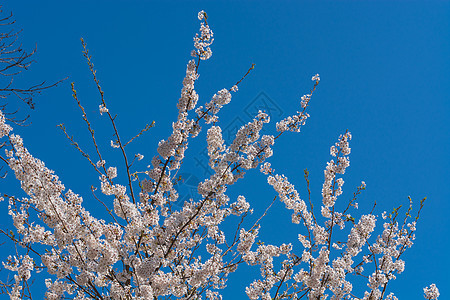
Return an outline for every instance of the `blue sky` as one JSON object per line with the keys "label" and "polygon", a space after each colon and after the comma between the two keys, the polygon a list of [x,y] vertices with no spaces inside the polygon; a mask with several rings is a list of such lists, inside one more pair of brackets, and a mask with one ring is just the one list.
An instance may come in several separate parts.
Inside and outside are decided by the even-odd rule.
{"label": "blue sky", "polygon": [[[422,288],[435,282],[441,290],[441,299],[447,299],[450,292],[448,248],[450,244],[449,204],[450,100],[450,1],[190,1],[30,1],[16,0],[3,3],[3,12],[13,11],[18,27],[23,29],[21,40],[25,48],[31,49],[37,44],[36,63],[16,83],[26,85],[46,80],[50,82],[69,76],[67,82],[38,96],[36,110],[31,112],[32,126],[14,130],[22,135],[29,150],[58,174],[65,185],[84,196],[86,205],[93,209],[97,206],[89,197],[91,184],[98,185],[97,177],[55,125],[65,123],[68,130],[87,150],[91,150],[86,129],[71,95],[70,82],[74,82],[80,99],[90,115],[105,151],[114,152],[108,146],[112,133],[108,123],[98,115],[99,98],[81,51],[80,37],[84,38],[91,52],[110,110],[119,115],[117,123],[124,137],[131,137],[153,119],[157,125],[129,149],[144,154],[145,160],[137,166],[144,169],[156,151],[157,142],[170,134],[172,121],[176,120],[176,107],[194,35],[198,29],[197,12],[203,9],[210,15],[208,21],[215,35],[212,58],[201,65],[196,89],[203,104],[217,91],[232,86],[254,62],[255,68],[242,84],[230,104],[221,111],[220,125],[228,128],[250,120],[251,111],[263,103],[272,107],[274,122],[299,110],[299,98],[312,87],[311,76],[319,72],[322,80],[310,104],[310,118],[300,134],[285,134],[274,147],[274,156],[269,160],[277,171],[286,175],[297,187],[302,196],[306,198],[303,169],[309,169],[313,201],[320,202],[324,167],[330,159],[329,148],[346,129],[353,133],[351,164],[344,177],[345,183],[341,201],[346,201],[363,179],[368,187],[359,200],[361,213],[370,208],[376,200],[378,212],[403,204],[407,207],[409,195],[417,202],[426,195],[427,199],[418,227],[416,243],[405,255],[406,269],[390,287],[400,299],[422,299]],[[275,195],[261,173],[255,171],[229,191],[235,198],[241,190],[255,209],[255,217],[261,214]],[[275,243],[286,242],[295,237],[297,228],[289,225],[290,215],[278,201],[262,224],[261,239]],[[200,152],[205,148],[204,133],[193,142],[181,171],[201,179],[206,171],[196,162],[205,158]],[[245,269],[231,278],[223,299],[246,299],[243,288],[258,271]],[[9,181],[1,182],[1,192],[18,188]],[[2,226],[12,228],[11,220],[3,218]],[[266,129],[273,133],[274,123]],[[9,251],[2,247],[1,257]],[[35,282],[37,295],[42,291]],[[110,153],[111,162],[117,155]]]}

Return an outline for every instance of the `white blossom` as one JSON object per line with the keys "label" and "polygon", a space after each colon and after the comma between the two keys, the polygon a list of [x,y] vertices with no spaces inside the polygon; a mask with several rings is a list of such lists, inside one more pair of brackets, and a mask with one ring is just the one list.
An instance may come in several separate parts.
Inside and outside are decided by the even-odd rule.
{"label": "white blossom", "polygon": [[440,295],[439,291],[435,284],[432,284],[428,287],[426,287],[422,290],[424,290],[424,297],[427,299],[438,299],[438,298]]}
{"label": "white blossom", "polygon": [[314,81],[318,82],[319,80],[320,82],[320,78],[319,74],[317,74],[313,76],[311,80]]}
{"label": "white blossom", "polygon": [[99,106],[99,110],[101,115],[103,115],[103,113],[107,113],[109,111],[107,107],[102,104],[100,105]]}
{"label": "white blossom", "polygon": [[4,115],[2,111],[0,109],[0,138],[1,138],[9,134],[12,129],[12,127],[5,123],[6,120]]}

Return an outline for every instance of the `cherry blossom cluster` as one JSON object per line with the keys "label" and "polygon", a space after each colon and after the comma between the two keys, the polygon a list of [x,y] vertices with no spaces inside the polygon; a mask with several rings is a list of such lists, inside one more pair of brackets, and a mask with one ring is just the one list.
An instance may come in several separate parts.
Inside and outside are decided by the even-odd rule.
{"label": "cherry blossom cluster", "polygon": [[201,10],[198,14],[198,19],[206,21],[201,23],[200,32],[200,37],[197,33],[194,39],[194,45],[196,49],[192,51],[192,56],[198,56],[200,59],[205,60],[209,59],[212,55],[212,52],[209,46],[213,43],[213,33],[210,29],[207,23],[207,13]]}
{"label": "cherry blossom cluster", "polygon": [[[305,233],[297,235],[300,243],[288,246],[282,245],[287,251],[272,251],[270,256],[263,261],[256,258],[265,256],[259,252],[265,249],[277,249],[274,245],[259,245],[256,252],[243,256],[250,265],[257,264],[261,266],[261,279],[257,279],[245,290],[250,299],[299,299],[305,297],[309,299],[318,299],[329,297],[333,299],[397,299],[393,293],[387,294],[386,288],[390,280],[396,279],[396,275],[404,272],[405,262],[401,257],[407,248],[411,247],[415,238],[416,222],[423,205],[422,201],[416,218],[411,221],[412,200],[403,222],[399,222],[398,208],[388,215],[383,212],[382,217],[386,221],[383,225],[384,230],[371,243],[370,239],[376,228],[377,217],[371,213],[361,215],[358,221],[349,212],[350,207],[357,209],[356,198],[365,187],[364,181],[358,188],[356,193],[343,212],[337,212],[336,201],[342,193],[343,178],[336,178],[336,174],[344,174],[349,162],[350,146],[351,133],[347,132],[340,136],[338,142],[331,147],[330,153],[337,161],[332,160],[328,163],[324,172],[325,176],[322,193],[323,198],[321,210],[321,215],[324,225],[319,225],[320,216],[316,216],[311,201],[309,207],[301,200],[297,191],[284,175],[276,175],[269,162],[261,165],[261,172],[268,175],[268,182],[278,194],[280,201],[284,202],[287,208],[294,211],[292,218],[293,224],[303,224]],[[353,291],[353,286],[348,277],[354,275],[367,277],[367,290],[358,298]],[[434,284],[424,290],[426,299],[437,299],[439,292]],[[339,240],[332,235],[338,230],[343,230],[351,224],[346,240]],[[285,257],[280,259],[278,268],[274,267],[273,258],[281,255]],[[242,231],[247,240],[254,241],[256,237]]]}
{"label": "cherry blossom cluster", "polygon": [[9,125],[5,123],[6,119],[2,111],[0,109],[0,138],[7,136],[12,129]]}
{"label": "cherry blossom cluster", "polygon": [[437,299],[440,295],[438,289],[435,284],[432,284],[428,287],[424,288],[425,298],[428,299]]}
{"label": "cherry blossom cluster", "polygon": [[227,89],[223,89],[213,96],[210,102],[206,103],[204,107],[202,105],[196,109],[196,112],[200,118],[204,118],[207,124],[218,122],[218,118],[217,114],[224,105],[230,103],[231,99],[231,93]]}
{"label": "cherry blossom cluster", "polygon": [[292,221],[294,224],[298,224],[302,221],[307,228],[311,228],[312,224],[312,214],[308,210],[305,202],[300,198],[299,194],[293,185],[289,182],[287,177],[283,175],[279,175],[274,173],[274,171],[271,167],[270,163],[266,162],[261,167],[261,172],[268,175],[268,182],[274,189],[278,194],[279,198],[281,202],[285,203],[286,208],[293,211],[292,217]]}
{"label": "cherry blossom cluster", "polygon": [[324,208],[322,211],[322,215],[330,217],[329,208],[333,207],[338,196],[342,194],[342,187],[344,183],[343,179],[341,178],[336,179],[336,174],[344,174],[346,169],[350,164],[348,156],[350,153],[349,142],[347,141],[351,140],[351,136],[350,131],[339,137],[339,142],[330,148],[330,152],[332,156],[337,158],[336,161],[332,160],[328,162],[326,168],[324,172],[325,180],[322,189],[322,193]]}
{"label": "cherry blossom cluster", "polygon": [[[20,136],[14,134],[4,115],[0,110],[0,136],[5,155],[1,157],[21,184],[25,196],[19,197],[4,194],[16,234],[1,230],[17,245],[23,248],[23,254],[8,257],[3,263],[4,268],[14,273],[14,279],[7,289],[10,299],[23,299],[28,293],[33,272],[44,270],[49,276],[45,281],[46,299],[125,299],[148,300],[171,298],[188,299],[222,299],[221,290],[226,287],[228,276],[242,264],[259,267],[261,278],[254,281],[244,290],[248,297],[254,299],[397,299],[394,294],[387,291],[388,283],[404,270],[403,252],[413,244],[418,216],[423,205],[423,200],[416,218],[411,221],[412,201],[404,219],[400,220],[399,209],[382,214],[382,231],[377,236],[376,223],[379,217],[371,213],[358,215],[356,199],[365,188],[363,181],[344,210],[337,207],[344,182],[342,177],[349,166],[351,133],[346,131],[330,149],[332,159],[325,167],[319,215],[310,194],[308,174],[305,170],[309,198],[301,198],[298,191],[285,175],[276,173],[269,162],[276,139],[289,131],[298,133],[310,115],[305,111],[320,80],[319,74],[312,76],[314,86],[310,92],[300,98],[301,111],[276,123],[277,136],[260,133],[270,122],[269,114],[260,110],[252,120],[238,130],[232,142],[228,144],[223,139],[218,114],[231,100],[231,92],[238,92],[238,86],[249,72],[231,88],[218,90],[204,106],[196,106],[200,98],[195,89],[200,63],[210,58],[213,34],[207,22],[207,14],[202,10],[198,15],[201,32],[194,37],[193,59],[188,62],[177,106],[178,114],[169,136],[159,142],[155,155],[147,169],[134,171],[133,162],[145,158],[137,152],[130,161],[123,142],[108,108],[86,48],[84,52],[102,98],[98,113],[108,115],[114,130],[115,140],[110,142],[112,147],[123,154],[124,165],[112,165],[104,159],[87,115],[73,91],[91,135],[98,159],[93,160],[73,139],[69,138],[98,174],[99,179],[87,199],[100,202],[108,214],[108,220],[97,218],[83,207],[83,198],[63,185],[58,176],[40,160],[31,155]],[[252,169],[259,167],[278,198],[292,212],[291,221],[298,229],[298,240],[273,245],[258,241],[261,218],[253,219],[251,205],[242,194],[235,198],[229,196],[228,189]],[[203,125],[206,129],[206,140],[211,174],[197,185],[199,199],[190,199],[178,206],[173,204],[180,199],[175,185],[191,139],[198,137]],[[354,291],[350,276],[359,276],[367,280],[366,290],[361,293]],[[438,299],[438,288],[433,284],[424,289],[425,299]],[[128,180],[124,183],[119,181],[121,171],[126,173]]]}

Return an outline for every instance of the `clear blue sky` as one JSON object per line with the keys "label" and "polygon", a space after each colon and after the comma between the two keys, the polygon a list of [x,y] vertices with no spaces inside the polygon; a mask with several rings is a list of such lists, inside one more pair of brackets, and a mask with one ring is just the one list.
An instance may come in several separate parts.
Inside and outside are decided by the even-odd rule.
{"label": "clear blue sky", "polygon": [[[243,83],[229,106],[222,110],[220,125],[224,127],[251,120],[248,114],[262,98],[276,109],[272,118],[274,122],[299,110],[299,98],[312,87],[311,76],[318,72],[322,79],[309,108],[310,118],[300,134],[287,134],[278,140],[271,161],[276,170],[287,175],[306,198],[303,169],[308,168],[311,174],[313,200],[319,203],[324,168],[329,158],[329,148],[347,128],[352,132],[350,167],[344,177],[345,183],[341,200],[346,202],[362,179],[367,183],[367,189],[359,199],[361,213],[377,201],[380,212],[408,202],[409,195],[417,202],[422,198],[428,196],[418,227],[416,243],[406,254],[406,269],[390,287],[400,299],[423,299],[422,287],[436,282],[441,292],[441,299],[450,299],[450,283],[448,251],[450,244],[449,216],[450,140],[450,2],[446,1],[194,1],[38,1],[3,1],[3,12],[13,11],[19,28],[23,29],[21,40],[25,48],[32,49],[37,44],[36,64],[16,83],[25,85],[46,80],[50,82],[69,76],[68,81],[37,98],[37,109],[32,112],[32,126],[14,130],[22,135],[29,150],[58,174],[66,186],[83,195],[87,206],[95,209],[96,205],[90,197],[90,185],[98,185],[97,177],[55,126],[64,122],[69,131],[89,151],[88,134],[71,95],[69,82],[74,82],[80,98],[91,116],[97,132],[104,137],[100,144],[107,150],[112,133],[107,122],[98,115],[99,99],[81,51],[80,36],[87,42],[111,111],[118,114],[118,124],[123,136],[131,137],[153,119],[157,125],[133,146],[132,150],[146,155],[141,168],[149,164],[159,140],[168,136],[176,116],[176,107],[194,35],[198,29],[197,12],[203,9],[210,15],[208,21],[215,35],[212,58],[201,65],[197,90],[202,104],[217,91],[234,84],[254,62],[256,67]],[[275,195],[261,173],[253,171],[229,193],[235,197],[241,189],[255,209],[255,217],[260,215]],[[290,215],[279,201],[262,223],[261,239],[278,244],[296,236],[296,227],[289,226]],[[243,289],[257,272],[244,270],[230,277],[224,299],[247,299]],[[204,169],[195,160],[205,158],[199,153],[205,146],[203,135],[192,144],[182,171],[202,178]],[[2,202],[2,227],[11,228],[12,224],[5,212],[6,205]],[[15,186],[0,182],[2,191],[13,191]],[[35,282],[36,294],[43,293],[39,283]],[[0,257],[4,257],[9,250],[2,246]]]}

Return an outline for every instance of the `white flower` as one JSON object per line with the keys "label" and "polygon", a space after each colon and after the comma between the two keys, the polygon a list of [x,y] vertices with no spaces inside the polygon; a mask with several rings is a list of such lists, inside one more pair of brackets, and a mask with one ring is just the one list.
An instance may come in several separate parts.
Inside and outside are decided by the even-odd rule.
{"label": "white flower", "polygon": [[203,20],[205,18],[206,14],[202,9],[199,13],[198,11],[198,18],[199,20]]}
{"label": "white flower", "polygon": [[310,241],[306,239],[306,237],[300,234],[298,236],[298,240],[302,243],[303,247],[305,247],[307,249],[311,247]]}
{"label": "white flower", "polygon": [[106,160],[100,160],[102,161],[98,161],[96,164],[97,167],[100,168],[104,166],[106,162],[104,161]]}
{"label": "white flower", "polygon": [[111,140],[110,144],[112,148],[120,148],[120,145],[115,143],[115,142]]}
{"label": "white flower", "polygon": [[427,299],[437,299],[440,295],[439,291],[435,284],[432,284],[428,287],[426,287],[422,290],[424,290],[424,297]]}
{"label": "white flower", "polygon": [[240,195],[238,198],[237,202],[231,204],[232,214],[236,215],[240,215],[248,211],[250,207],[250,204],[246,201],[244,196]]}
{"label": "white flower", "polygon": [[319,82],[320,81],[320,77],[319,74],[317,74],[313,76],[311,80],[314,81]]}
{"label": "white flower", "polygon": [[99,110],[101,115],[103,115],[103,113],[107,113],[109,110],[102,104],[100,105],[99,106]]}
{"label": "white flower", "polygon": [[5,123],[6,120],[4,115],[2,111],[0,109],[0,138],[9,134],[9,133],[12,129],[12,127]]}
{"label": "white flower", "polygon": [[107,175],[109,179],[113,179],[117,177],[117,168],[115,167],[109,167],[107,171]]}

